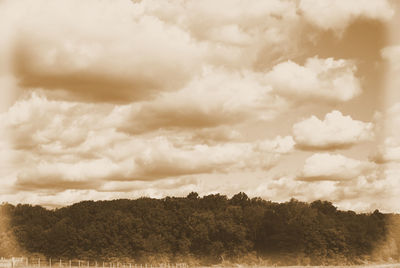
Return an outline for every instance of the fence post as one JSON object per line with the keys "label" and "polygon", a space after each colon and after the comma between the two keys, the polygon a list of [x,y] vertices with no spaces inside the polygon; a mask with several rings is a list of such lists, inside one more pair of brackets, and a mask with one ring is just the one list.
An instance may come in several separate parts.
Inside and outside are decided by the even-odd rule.
{"label": "fence post", "polygon": [[50,268],[52,267],[52,259],[50,257],[49,264]]}
{"label": "fence post", "polygon": [[38,264],[39,268],[41,267],[40,258],[38,260]]}
{"label": "fence post", "polygon": [[72,262],[71,264],[71,260],[69,260],[69,267],[71,268]]}

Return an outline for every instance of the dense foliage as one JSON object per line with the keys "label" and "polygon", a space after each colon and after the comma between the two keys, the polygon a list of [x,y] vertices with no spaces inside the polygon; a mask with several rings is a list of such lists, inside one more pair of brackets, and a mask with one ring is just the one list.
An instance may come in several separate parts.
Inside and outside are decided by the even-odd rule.
{"label": "dense foliage", "polygon": [[[310,264],[355,263],[376,258],[376,249],[388,250],[385,246],[385,236],[388,232],[388,224],[393,215],[382,214],[378,211],[366,214],[357,214],[351,211],[339,211],[328,201],[315,201],[310,204],[294,200],[284,203],[274,203],[258,198],[249,199],[244,193],[237,194],[231,198],[219,194],[200,197],[194,192],[183,198],[169,197],[162,199],[142,198],[134,200],[92,201],[85,201],[55,210],[49,210],[39,206],[2,204],[1,209],[3,215],[8,215],[10,227],[2,229],[2,237],[12,233],[25,254],[40,254],[47,257],[70,259],[77,258],[94,260],[127,259],[139,262],[165,261],[186,262],[195,262],[205,264],[219,263],[223,261],[255,263],[265,260],[271,264]],[[0,250],[0,254],[5,254],[4,247],[16,247],[4,237]],[[390,247],[387,257],[398,258],[397,253]],[[396,246],[397,240],[393,240]]]}

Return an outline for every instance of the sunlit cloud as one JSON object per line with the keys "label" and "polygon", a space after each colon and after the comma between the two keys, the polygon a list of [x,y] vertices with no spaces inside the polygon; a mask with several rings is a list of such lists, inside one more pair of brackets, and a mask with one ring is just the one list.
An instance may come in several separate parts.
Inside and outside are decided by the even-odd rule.
{"label": "sunlit cloud", "polygon": [[[356,23],[361,35],[369,31],[369,22],[385,25],[392,22],[395,9],[390,1],[365,0],[343,1],[238,0],[206,1],[145,0],[141,1],[117,0],[66,1],[62,0],[14,1],[0,1],[0,73],[1,177],[0,184],[1,200],[14,203],[26,202],[51,206],[65,205],[85,199],[104,199],[175,195],[183,196],[192,191],[206,194],[219,192],[230,195],[240,191],[278,201],[288,200],[292,197],[307,201],[327,198],[344,208],[351,208],[351,203],[361,210],[376,208],[396,209],[392,204],[396,192],[385,185],[396,186],[397,164],[399,160],[398,119],[399,109],[393,96],[390,110],[378,104],[383,86],[378,69],[385,64],[391,65],[387,73],[396,84],[399,59],[398,44],[386,44],[384,27],[377,28],[377,51],[365,50],[383,57],[373,59],[364,53],[354,53],[354,46],[362,48],[366,44],[349,44]],[[379,145],[380,132],[387,134]],[[381,197],[384,191],[389,193],[386,199]]]}

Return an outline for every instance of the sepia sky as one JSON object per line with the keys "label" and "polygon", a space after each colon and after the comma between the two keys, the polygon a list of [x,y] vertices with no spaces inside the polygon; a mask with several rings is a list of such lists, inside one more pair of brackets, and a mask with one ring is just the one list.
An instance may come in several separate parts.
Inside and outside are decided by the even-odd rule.
{"label": "sepia sky", "polygon": [[219,193],[230,196],[241,191],[273,201],[286,201],[293,197],[302,201],[329,200],[342,209],[400,211],[400,75],[400,39],[398,29],[400,18],[400,1],[370,0],[292,0],[245,1],[237,0],[145,0],[139,1],[117,0],[1,0],[0,5],[0,113],[1,135],[0,202],[30,203],[53,207],[67,205],[77,201],[122,198],[184,196],[194,190],[201,195]]}

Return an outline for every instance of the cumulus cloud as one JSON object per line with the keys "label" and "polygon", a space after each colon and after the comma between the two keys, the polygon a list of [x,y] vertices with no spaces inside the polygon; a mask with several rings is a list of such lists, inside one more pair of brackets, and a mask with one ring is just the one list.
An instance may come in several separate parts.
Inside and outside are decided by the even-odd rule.
{"label": "cumulus cloud", "polygon": [[377,154],[373,156],[373,160],[381,164],[393,162],[400,162],[400,142],[398,138],[392,137],[387,137],[379,148]]}
{"label": "cumulus cloud", "polygon": [[233,67],[262,67],[269,66],[271,62],[278,60],[283,56],[299,53],[297,46],[298,42],[297,38],[289,38],[295,36],[301,36],[302,28],[301,18],[297,13],[295,1],[246,1],[238,0],[228,1],[224,0],[216,2],[212,1],[152,1],[143,1],[146,12],[155,16],[166,22],[176,24],[189,31],[194,38],[206,46],[207,50],[207,60],[214,64]]}
{"label": "cumulus cloud", "polygon": [[375,165],[372,163],[349,158],[339,154],[321,153],[316,153],[306,159],[303,169],[299,177],[300,180],[315,181],[331,180],[334,181],[351,180],[356,178],[361,175],[364,175],[374,170]]}
{"label": "cumulus cloud", "polygon": [[291,102],[296,99],[307,100],[322,100],[340,102],[349,100],[361,93],[359,82],[355,75],[355,65],[345,60],[341,60],[310,58],[303,67],[292,62],[287,62],[276,65],[271,71],[265,74],[248,70],[234,71],[224,68],[219,68],[208,66],[204,68],[201,74],[193,78],[186,86],[179,90],[160,94],[155,100],[132,104],[125,120],[130,123],[126,125],[124,130],[130,133],[141,133],[161,128],[193,128],[216,127],[220,125],[228,125],[237,124],[246,121],[250,118],[265,121],[273,119],[287,109]]}
{"label": "cumulus cloud", "polygon": [[291,152],[294,148],[295,143],[292,136],[284,136],[286,137],[277,136],[275,139],[271,140],[267,140],[263,141],[258,144],[258,147],[260,151],[273,152],[284,154]]}
{"label": "cumulus cloud", "polygon": [[389,46],[382,49],[381,52],[382,58],[388,61],[392,64],[395,70],[399,70],[400,68],[400,46],[396,45],[398,46]]}
{"label": "cumulus cloud", "polygon": [[[322,8],[319,2],[312,5],[304,1],[250,1],[236,0],[206,1],[144,0],[140,1],[118,0],[113,1],[41,0],[33,3],[28,0],[14,1],[0,1],[0,88],[6,93],[1,101],[0,125],[9,135],[0,141],[1,162],[0,181],[1,201],[26,202],[45,204],[68,204],[85,199],[109,199],[119,197],[182,195],[194,190],[204,194],[219,192],[231,194],[243,191],[280,200],[303,196],[319,198],[323,193],[346,199],[356,195],[350,185],[356,185],[371,192],[369,177],[364,177],[368,163],[335,155],[307,159],[300,181],[293,176],[306,153],[295,150],[297,145],[314,148],[343,147],[371,139],[371,124],[355,120],[335,111],[320,119],[312,117],[296,124],[290,137],[290,127],[301,115],[289,110],[300,103],[336,104],[352,100],[361,94],[360,82],[356,75],[356,60],[311,57],[312,50],[319,44],[314,43],[323,32],[315,29],[341,31],[359,17],[382,20],[387,2],[383,1],[354,6],[348,3],[333,3],[332,14],[313,16]],[[393,49],[382,50],[382,56],[393,58]],[[275,178],[283,167],[291,176]],[[397,153],[393,152],[387,158],[394,159]]]}
{"label": "cumulus cloud", "polygon": [[349,210],[363,212],[370,212],[376,209],[389,212],[398,210],[399,206],[397,199],[399,192],[399,180],[393,178],[398,175],[398,169],[392,168],[390,172],[386,172],[380,180],[374,173],[367,176],[359,176],[349,181],[318,180],[314,181],[303,181],[291,176],[283,176],[261,183],[256,196],[263,196],[264,193],[267,198],[271,198],[281,201],[286,201],[292,198],[307,202],[312,202],[316,200],[326,200],[332,202],[342,210]]}
{"label": "cumulus cloud", "polygon": [[348,101],[359,95],[361,92],[360,80],[355,76],[356,68],[355,64],[347,60],[336,60],[331,58],[321,59],[316,57],[306,59],[304,67],[290,60],[276,65],[270,72],[266,74],[266,79],[272,86],[276,93],[292,98],[305,99],[321,99],[327,101],[339,102]]}
{"label": "cumulus cloud", "polygon": [[211,144],[202,144],[175,131],[161,135],[150,133],[142,135],[132,135],[118,130],[125,121],[114,120],[116,111],[124,110],[125,106],[114,107],[50,100],[34,93],[30,98],[18,101],[4,116],[7,125],[14,137],[14,149],[23,152],[25,162],[18,172],[15,187],[19,190],[41,190],[62,191],[66,189],[100,189],[106,182],[119,181],[154,180],[185,175],[211,173],[215,172],[224,173],[236,170],[257,170],[268,169],[275,164],[281,155],[289,153],[293,148],[294,142],[292,137],[277,137],[271,140],[266,139],[252,142],[241,142],[227,141]]}
{"label": "cumulus cloud", "polygon": [[42,0],[33,5],[27,1],[2,1],[2,14],[15,14],[14,17],[2,16],[2,24],[12,25],[14,31],[13,48],[13,68],[22,88],[40,87],[51,91],[64,97],[71,95],[76,98],[91,101],[127,102],[138,99],[147,98],[161,90],[174,90],[185,82],[191,74],[202,51],[192,40],[189,34],[177,26],[167,24],[155,17],[145,15],[139,5],[126,0],[110,1],[54,1]]}
{"label": "cumulus cloud", "polygon": [[[91,0],[86,2],[78,1],[57,1],[41,0],[34,5],[28,1],[1,1],[0,24],[9,26],[0,28],[3,37],[1,55],[7,61],[0,67],[15,76],[20,87],[27,89],[32,88],[43,88],[51,95],[63,99],[120,103],[152,98],[161,92],[178,90],[202,69],[200,67],[203,63],[221,66],[254,68],[264,62],[266,55],[263,51],[267,49],[277,51],[269,55],[276,59],[280,57],[278,52],[295,50],[294,42],[288,42],[289,36],[300,31],[292,29],[298,27],[295,3],[275,0],[264,3],[257,1],[248,2],[236,1],[206,2],[188,1],[147,1],[133,2],[128,0],[106,1]],[[289,23],[281,23],[282,18]]]}
{"label": "cumulus cloud", "polygon": [[124,130],[133,133],[140,133],[162,128],[202,128],[216,127],[222,125],[232,125],[240,123],[249,119],[269,120],[274,118],[287,108],[288,104],[286,100],[271,93],[272,90],[270,86],[264,83],[261,74],[252,72],[230,72],[225,69],[205,68],[201,76],[192,80],[188,85],[179,91],[163,94],[154,100],[147,102],[132,105],[128,116]]}
{"label": "cumulus cloud", "polygon": [[357,143],[374,139],[373,124],[371,123],[367,123],[352,119],[351,116],[345,116],[339,111],[335,110],[327,114],[326,113],[324,120],[320,120],[316,116],[312,116],[293,125],[293,129],[292,129],[294,138],[297,144],[300,148],[321,149],[327,149],[348,147]]}
{"label": "cumulus cloud", "polygon": [[394,9],[387,0],[358,0],[344,1],[326,0],[322,1],[314,0],[301,0],[299,6],[300,9],[303,13],[305,18],[311,23],[324,30],[333,30],[341,32],[357,18],[364,18],[380,20],[384,21],[390,19],[394,14]]}
{"label": "cumulus cloud", "polygon": [[376,162],[381,164],[391,162],[400,162],[400,137],[399,133],[400,129],[400,102],[397,102],[387,109],[381,116],[382,124],[384,127],[385,136],[383,140],[381,145],[379,146],[378,151],[373,157]]}
{"label": "cumulus cloud", "polygon": [[[12,188],[15,181],[15,177],[17,172],[14,164],[15,156],[15,152],[7,142],[8,139],[6,131],[3,127],[3,123],[0,123],[0,139],[1,137],[0,146],[0,195],[9,193],[10,189]],[[0,119],[2,119],[1,115]]]}
{"label": "cumulus cloud", "polygon": [[16,102],[8,111],[4,117],[4,121],[7,127],[11,132],[11,138],[13,145],[16,149],[26,149],[44,146],[48,143],[57,139],[63,140],[63,144],[59,144],[65,149],[80,143],[84,141],[86,137],[88,128],[98,129],[95,122],[104,118],[110,108],[105,106],[96,106],[96,113],[88,113],[94,109],[94,105],[80,105],[77,103],[62,101],[49,101],[46,97],[36,94],[32,94],[31,96]]}
{"label": "cumulus cloud", "polygon": [[[381,54],[384,61],[386,63],[385,67],[385,75],[386,81],[385,79],[386,101],[388,106],[395,105],[400,99],[399,86],[400,88],[400,80],[399,76],[400,68],[400,45],[390,46],[386,47],[381,50]],[[389,122],[388,126],[392,129],[395,125]],[[393,117],[393,112],[389,112],[392,114]]]}
{"label": "cumulus cloud", "polygon": [[[191,1],[184,2],[172,1],[143,1],[136,3],[127,0],[109,1],[55,1],[42,0],[34,6],[26,1],[2,1],[1,24],[11,26],[0,28],[5,39],[2,54],[7,60],[21,87],[26,88],[36,87],[47,89],[48,93],[64,99],[69,98],[87,101],[118,102],[128,102],[151,98],[164,91],[173,91],[181,88],[201,70],[200,66],[205,63],[220,66],[226,66],[253,69],[262,69],[282,59],[282,55],[298,54],[295,36],[301,33],[301,19],[297,13],[295,2],[287,1],[250,2],[236,1],[205,2]],[[69,16],[74,13],[74,20]]]}

